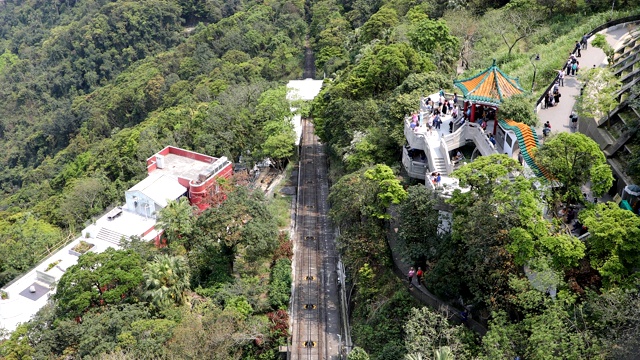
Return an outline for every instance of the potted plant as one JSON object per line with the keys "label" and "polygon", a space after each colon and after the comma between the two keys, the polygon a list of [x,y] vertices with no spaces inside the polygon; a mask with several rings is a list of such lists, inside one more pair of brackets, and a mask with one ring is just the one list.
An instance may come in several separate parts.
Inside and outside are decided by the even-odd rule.
{"label": "potted plant", "polygon": [[94,245],[83,240],[82,240],[70,250],[69,251],[70,254],[74,255],[79,256],[85,253],[91,249]]}
{"label": "potted plant", "polygon": [[57,265],[62,261],[60,260],[56,260],[58,261],[55,261],[49,264],[45,270],[46,273],[48,271]]}

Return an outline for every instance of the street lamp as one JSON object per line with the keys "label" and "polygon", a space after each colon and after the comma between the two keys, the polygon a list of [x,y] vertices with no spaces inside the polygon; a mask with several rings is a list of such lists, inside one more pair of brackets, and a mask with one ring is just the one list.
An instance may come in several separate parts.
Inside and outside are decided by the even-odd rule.
{"label": "street lamp", "polygon": [[539,54],[535,54],[530,57],[530,61],[534,68],[534,70],[531,88],[531,92],[533,92],[535,81],[537,70],[536,64],[535,64],[533,60],[539,61],[540,60],[540,56]]}

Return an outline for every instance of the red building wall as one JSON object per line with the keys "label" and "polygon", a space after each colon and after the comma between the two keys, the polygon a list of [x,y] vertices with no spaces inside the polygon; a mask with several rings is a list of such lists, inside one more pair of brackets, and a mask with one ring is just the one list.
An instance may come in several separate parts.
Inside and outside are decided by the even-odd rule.
{"label": "red building wall", "polygon": [[200,210],[204,210],[208,208],[212,202],[211,196],[216,196],[215,187],[218,184],[217,179],[223,178],[225,179],[230,178],[233,174],[233,168],[231,162],[224,167],[224,168],[201,184],[194,185],[192,181],[189,190],[189,196],[191,204],[197,206]]}

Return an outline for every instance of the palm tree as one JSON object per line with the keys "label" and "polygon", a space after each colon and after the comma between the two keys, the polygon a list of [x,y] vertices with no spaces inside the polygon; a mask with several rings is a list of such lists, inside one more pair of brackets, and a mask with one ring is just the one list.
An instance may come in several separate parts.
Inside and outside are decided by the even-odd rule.
{"label": "palm tree", "polygon": [[434,355],[434,360],[455,360],[455,358],[450,347],[448,346],[443,346],[435,350]]}
{"label": "palm tree", "polygon": [[406,354],[405,356],[405,360],[423,360],[423,356],[422,353],[412,353],[410,354]]}
{"label": "palm tree", "polygon": [[144,273],[145,283],[145,297],[152,303],[158,307],[166,307],[174,304],[179,305],[183,304],[185,299],[184,293],[189,289],[189,281],[190,277],[189,270],[186,260],[181,256],[157,255],[153,262],[148,264]]}
{"label": "palm tree", "polygon": [[163,230],[169,245],[174,243],[184,245],[188,252],[190,248],[187,238],[191,235],[195,223],[194,208],[186,197],[183,197],[178,200],[168,202],[166,207],[162,208],[158,213],[155,228]]}

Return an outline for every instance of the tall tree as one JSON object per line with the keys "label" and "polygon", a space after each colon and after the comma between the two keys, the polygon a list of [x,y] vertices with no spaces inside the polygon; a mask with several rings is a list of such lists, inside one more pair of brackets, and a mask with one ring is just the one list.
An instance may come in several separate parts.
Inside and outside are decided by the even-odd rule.
{"label": "tall tree", "polygon": [[622,85],[619,77],[615,76],[610,68],[602,68],[590,69],[587,71],[582,71],[580,74],[581,81],[585,82],[585,89],[579,101],[579,108],[581,115],[592,117],[599,123],[601,119],[606,118],[608,127],[611,127],[610,119],[611,113],[619,104],[615,95]]}
{"label": "tall tree", "polygon": [[409,74],[416,73],[432,69],[434,67],[430,60],[423,57],[413,48],[406,43],[394,43],[389,45],[375,44],[371,50],[364,53],[357,64],[349,73],[345,82],[337,85],[338,88],[344,91],[342,96],[350,98],[357,99],[369,96],[376,96],[389,91],[400,85]]}
{"label": "tall tree", "polygon": [[110,248],[101,253],[88,252],[80,256],[77,263],[67,270],[58,283],[56,292],[54,296],[57,308],[61,317],[73,317],[80,316],[89,308],[121,303],[132,303],[137,302],[137,295],[143,280],[142,261],[139,255],[132,250],[117,250]]}
{"label": "tall tree", "polygon": [[500,119],[505,119],[512,120],[523,123],[530,126],[537,126],[538,122],[538,117],[533,111],[534,108],[533,103],[530,98],[522,95],[517,96],[513,96],[506,99],[501,103],[498,115]]}
{"label": "tall tree", "polygon": [[278,244],[277,229],[277,222],[266,206],[264,197],[261,192],[249,190],[238,186],[234,191],[229,192],[226,200],[218,207],[208,209],[199,216],[196,225],[198,229],[194,232],[193,247],[201,250],[211,248],[219,249],[230,256],[229,270],[239,261],[245,264],[251,264],[259,259],[271,256]]}
{"label": "tall tree", "polygon": [[622,285],[626,284],[633,286],[635,275],[640,264],[640,218],[630,211],[619,208],[614,202],[597,204],[594,208],[585,210],[578,215],[584,225],[588,227],[591,236],[587,239],[588,251],[591,265],[600,272],[603,278],[603,283],[607,289],[618,284]]}
{"label": "tall tree", "polygon": [[437,20],[425,19],[415,24],[408,34],[413,47],[429,56],[435,65],[439,68],[443,68],[450,69],[459,54],[460,40],[451,34],[449,28],[444,20]]}
{"label": "tall tree", "polygon": [[469,69],[471,63],[474,59],[475,55],[475,51],[474,47],[480,36],[479,32],[480,24],[478,17],[472,10],[460,8],[446,11],[443,17],[451,31],[452,35],[457,37],[460,41],[460,55],[461,65],[465,70]]}
{"label": "tall tree", "polygon": [[514,9],[502,9],[492,10],[486,14],[484,25],[493,31],[491,33],[497,33],[508,48],[508,57],[511,57],[513,50],[518,43],[534,34],[538,29],[540,25],[540,21],[543,16],[537,9],[529,8],[521,9],[516,8]]}
{"label": "tall tree", "polygon": [[333,205],[330,214],[336,222],[342,226],[347,224],[360,223],[368,218],[381,219],[389,218],[387,211],[390,204],[398,204],[406,198],[407,194],[389,166],[379,164],[367,169],[363,169],[357,172],[344,176],[332,187],[329,198]]}
{"label": "tall tree", "polygon": [[540,165],[548,170],[555,179],[560,183],[560,187],[554,187],[553,191],[557,193],[563,201],[572,202],[582,201],[582,195],[581,186],[591,181],[591,189],[597,197],[609,190],[613,182],[613,178],[611,170],[607,163],[604,155],[596,142],[585,135],[580,133],[567,133],[563,132],[548,140],[536,151],[535,158]]}
{"label": "tall tree", "polygon": [[438,200],[437,195],[421,185],[416,185],[408,188],[408,198],[400,205],[399,210],[400,221],[398,235],[399,240],[403,242],[408,256],[416,263],[422,263],[426,260],[434,258],[435,250],[439,244],[440,232],[447,229],[441,229],[441,221],[439,211],[434,208]]}
{"label": "tall tree", "polygon": [[156,225],[156,229],[163,229],[169,247],[183,245],[188,251],[191,247],[190,237],[193,230],[196,219],[194,215],[195,208],[190,204],[189,199],[185,197],[181,197],[180,199],[168,202],[166,207],[163,208],[158,212]]}
{"label": "tall tree", "polygon": [[412,308],[410,316],[404,326],[405,336],[405,348],[409,354],[419,353],[425,355],[425,358],[433,358],[429,355],[439,352],[445,353],[447,350],[439,350],[444,347],[448,347],[449,351],[460,357],[465,353],[465,347],[461,340],[463,331],[462,326],[454,326],[450,324],[446,317],[439,313],[434,312],[426,307],[420,308]]}
{"label": "tall tree", "polygon": [[265,139],[261,147],[262,153],[264,156],[270,158],[279,170],[283,170],[289,159],[294,155],[295,147],[295,133],[292,124],[288,118],[276,121],[272,121],[266,124],[264,128],[264,133]]}
{"label": "tall tree", "polygon": [[180,305],[184,303],[185,299],[185,293],[189,288],[190,275],[189,268],[185,259],[180,256],[158,255],[153,262],[147,264],[144,274],[145,282],[145,295],[153,304],[159,308],[165,308],[171,305]]}
{"label": "tall tree", "polygon": [[359,347],[354,347],[349,353],[347,360],[369,360],[370,358],[368,354],[367,354],[365,350]]}
{"label": "tall tree", "polygon": [[[509,306],[508,300],[513,291],[509,286],[509,277],[518,272],[517,261],[521,245],[516,240],[524,234],[531,238],[534,243],[547,231],[542,225],[542,215],[538,195],[532,186],[531,181],[518,174],[521,168],[517,162],[505,155],[491,155],[477,159],[455,171],[452,175],[460,179],[460,184],[472,188],[467,193],[456,190],[449,201],[454,208],[451,238],[447,238],[438,249],[437,262],[433,270],[428,273],[428,281],[436,292],[450,296],[460,296],[482,306],[487,306],[493,309]],[[447,280],[439,279],[447,273],[455,273],[455,276],[447,276]]]}
{"label": "tall tree", "polygon": [[392,30],[398,23],[398,17],[397,13],[393,8],[387,7],[382,7],[378,12],[371,16],[360,29],[361,35],[361,40],[363,43],[367,43],[375,39],[381,39],[384,35],[386,33]]}

